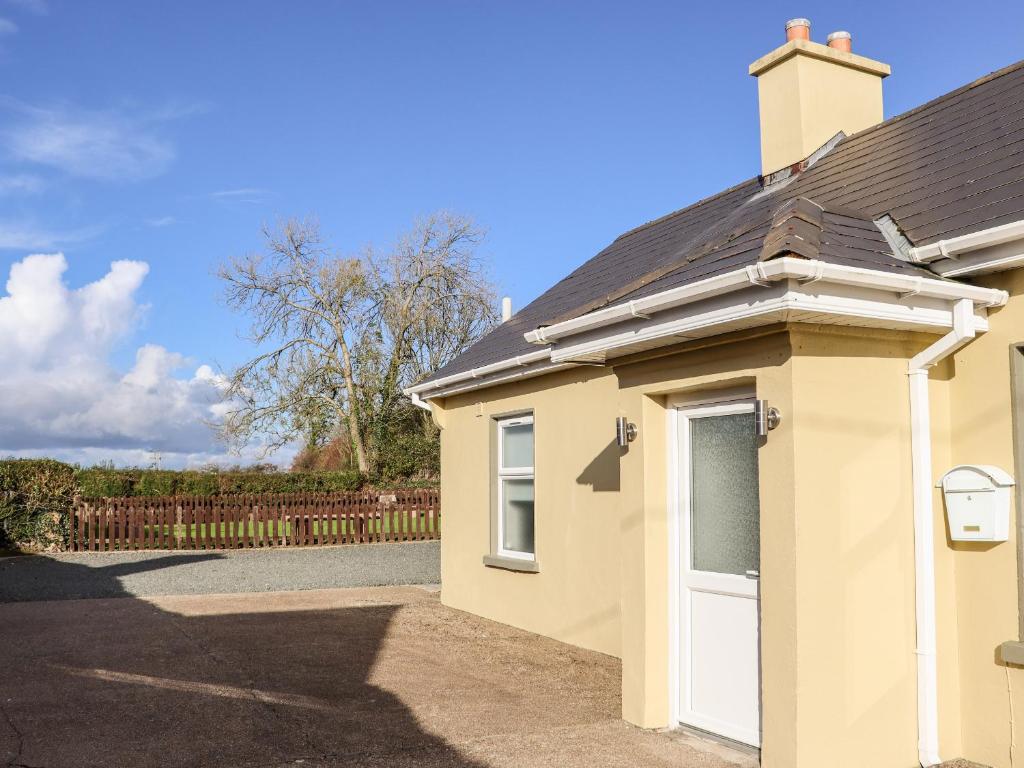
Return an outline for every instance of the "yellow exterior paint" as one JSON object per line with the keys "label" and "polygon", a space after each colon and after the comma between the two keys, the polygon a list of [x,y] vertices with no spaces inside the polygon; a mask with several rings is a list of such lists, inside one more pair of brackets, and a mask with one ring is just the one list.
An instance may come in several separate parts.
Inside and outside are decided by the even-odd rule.
{"label": "yellow exterior paint", "polygon": [[[618,475],[618,450],[614,443],[617,389],[614,375],[601,368],[580,369],[448,398],[438,419],[442,424],[442,495],[445,520],[442,547],[442,600],[447,605],[614,656],[620,656],[621,640],[619,588]],[[494,415],[532,409],[535,419],[536,551],[539,573],[521,573],[483,566],[482,558],[490,552],[491,424]]]}
{"label": "yellow exterior paint", "polygon": [[[957,675],[963,756],[995,768],[1024,765],[1024,722],[1024,668],[1004,665],[997,654],[1000,643],[1018,639],[1018,612],[1016,544],[1017,526],[1011,523],[1010,541],[994,544],[940,542],[947,554],[949,572],[940,586],[939,603],[955,607],[955,621],[944,645],[951,651],[940,654],[939,661],[946,675]],[[991,330],[956,354],[941,386],[948,390],[947,429],[933,437],[948,453],[948,464],[936,468],[936,475],[959,463],[992,463],[1015,475],[1011,411],[1010,345],[1024,343],[1024,270],[1015,270],[976,281],[1011,293],[1009,303],[991,316]],[[936,507],[942,512],[941,494],[937,492]],[[943,518],[941,532],[947,531]]]}
{"label": "yellow exterior paint", "polygon": [[898,334],[836,333],[834,329],[805,326],[793,331],[793,411],[796,535],[797,753],[796,765],[875,766],[912,766],[916,761],[916,680],[912,492],[907,358],[928,341]]}
{"label": "yellow exterior paint", "polygon": [[[623,460],[620,517],[622,521],[623,717],[643,727],[669,726],[669,583],[668,488],[666,401],[671,394],[697,397],[724,388],[746,387],[786,411],[790,405],[791,373],[788,334],[780,332],[763,337],[615,367],[621,388],[619,406],[624,415],[642,414],[639,437]],[[790,615],[794,595],[792,573],[762,569],[762,642],[775,648],[780,658],[764,675],[765,751],[779,757],[778,765],[794,765],[787,756],[795,753],[792,736],[781,733],[791,728],[795,706],[793,679],[796,667],[785,658],[795,646],[791,622],[782,617]],[[758,453],[761,478],[762,562],[785,562],[793,539],[791,433],[781,427]],[[765,530],[767,521],[772,520],[772,531]]]}
{"label": "yellow exterior paint", "polygon": [[835,50],[817,43],[794,39],[752,64],[748,72],[758,78],[762,174],[766,175],[804,160],[842,130],[848,136],[881,122],[883,118],[882,79],[891,72],[888,66],[860,56]]}
{"label": "yellow exterior paint", "polygon": [[[794,324],[624,358],[607,367],[583,367],[435,401],[442,432],[442,492],[445,516],[442,565],[444,603],[622,659],[623,718],[645,728],[670,726],[670,587],[668,403],[671,397],[698,399],[725,388],[742,389],[780,408],[784,420],[759,449],[761,513],[761,573],[763,764],[770,768],[844,767],[909,768],[917,762],[915,616],[908,360],[936,337],[909,333]],[[1008,543],[954,544],[948,540],[941,492],[934,497],[941,756],[948,759],[960,756],[997,768],[1023,766],[1021,726],[1010,727],[1024,712],[1024,669],[1001,663],[998,645],[1018,638],[1016,526]],[[1008,305],[990,315],[991,329],[932,371],[930,381],[934,479],[958,463],[992,463],[1015,474],[1011,412],[1010,345],[1024,342],[1024,269],[978,280],[1011,293]],[[492,417],[526,410],[534,413],[536,448],[536,544],[540,573],[517,573],[482,565],[490,546],[490,446]],[[623,452],[614,445],[614,419],[621,414],[638,424],[639,437]]]}

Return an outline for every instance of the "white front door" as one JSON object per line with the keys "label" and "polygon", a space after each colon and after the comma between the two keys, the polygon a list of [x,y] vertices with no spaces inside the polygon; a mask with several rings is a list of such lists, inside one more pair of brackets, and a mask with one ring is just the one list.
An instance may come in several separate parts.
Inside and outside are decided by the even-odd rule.
{"label": "white front door", "polygon": [[678,614],[678,713],[680,722],[754,746],[760,746],[759,571],[759,509],[757,447],[752,400],[697,407],[681,407],[677,410],[678,544],[679,603]]}

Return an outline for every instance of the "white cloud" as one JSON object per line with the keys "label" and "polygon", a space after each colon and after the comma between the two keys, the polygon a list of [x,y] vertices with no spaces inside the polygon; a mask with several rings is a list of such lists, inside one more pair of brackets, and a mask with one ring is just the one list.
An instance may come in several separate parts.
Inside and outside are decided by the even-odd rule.
{"label": "white cloud", "polygon": [[160,123],[184,114],[180,110],[142,117],[127,115],[117,111],[92,111],[60,107],[38,107],[6,100],[7,108],[22,117],[3,133],[6,149],[16,160],[55,168],[74,176],[103,180],[130,181],[153,177],[163,173],[175,159],[175,151],[171,142],[160,135],[157,129]]}
{"label": "white cloud", "polygon": [[149,226],[156,228],[161,228],[169,226],[176,222],[176,217],[167,215],[169,216],[164,216],[146,219],[145,223]]}
{"label": "white cloud", "polygon": [[239,188],[222,190],[211,193],[211,197],[218,200],[248,203],[259,203],[265,201],[270,194],[269,190],[261,188],[248,187],[244,188]]}
{"label": "white cloud", "polygon": [[0,36],[6,36],[14,34],[18,31],[17,25],[5,18],[0,17]]}
{"label": "white cloud", "polygon": [[48,3],[44,0],[5,0],[8,4],[38,15],[46,15],[49,11]]}
{"label": "white cloud", "polygon": [[0,176],[0,195],[19,194],[34,194],[42,191],[45,186],[44,180],[37,176],[30,174],[17,174],[8,176]]}
{"label": "white cloud", "polygon": [[[78,288],[69,287],[64,278],[68,264],[62,253],[30,255],[11,266],[5,295],[0,293],[0,449],[5,455],[48,455],[91,463],[102,460],[145,465],[150,451],[162,453],[166,467],[239,462],[219,446],[209,425],[222,411],[223,380],[208,366],[199,366],[190,374],[186,372],[186,357],[151,343],[138,348],[133,365],[126,371],[118,371],[110,363],[111,350],[137,329],[144,308],[136,298],[149,267],[141,261],[115,261],[102,278]],[[251,461],[258,457],[255,447],[245,453]]]}
{"label": "white cloud", "polygon": [[85,241],[93,238],[104,232],[104,227],[97,225],[71,230],[57,230],[36,226],[30,222],[0,220],[0,249],[35,250],[47,250]]}

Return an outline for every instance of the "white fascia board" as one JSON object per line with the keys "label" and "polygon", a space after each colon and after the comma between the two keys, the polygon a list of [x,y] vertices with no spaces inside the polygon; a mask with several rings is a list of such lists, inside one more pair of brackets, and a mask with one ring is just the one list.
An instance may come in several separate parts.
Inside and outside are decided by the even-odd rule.
{"label": "white fascia board", "polygon": [[954,258],[942,259],[932,262],[928,265],[931,270],[944,277],[951,278],[995,272],[1017,268],[1024,265],[1024,240],[1017,240],[994,245],[959,255]]}
{"label": "white fascia board", "polygon": [[648,297],[609,307],[558,323],[531,331],[523,335],[527,342],[546,344],[573,333],[638,317],[673,307],[723,294],[750,285],[752,279],[748,270],[744,268],[673,289]]}
{"label": "white fascia board", "polygon": [[950,300],[966,298],[984,306],[1003,305],[1007,298],[1005,292],[931,278],[836,265],[793,257],[763,262],[732,272],[591,313],[529,332],[523,336],[527,341],[535,343],[551,343],[573,335],[703,300],[752,285],[766,285],[781,280],[794,279],[806,282],[822,282],[889,291],[896,294],[913,295]]}
{"label": "white fascia board", "polygon": [[917,262],[929,262],[945,258],[955,258],[962,254],[989,247],[1017,241],[1024,241],[1024,219],[1006,224],[921,246],[910,248],[910,258]]}
{"label": "white fascia board", "polygon": [[[856,295],[862,291],[847,289],[828,294],[812,292],[794,281],[788,284],[779,284],[766,290],[747,289],[743,294],[708,301],[697,312],[680,310],[667,313],[657,323],[639,323],[611,333],[592,333],[571,344],[560,344],[551,350],[552,361],[568,361],[599,352],[609,353],[661,339],[674,338],[680,341],[711,335],[708,330],[716,327],[726,331],[731,327],[743,327],[781,321],[798,321],[804,315],[829,315],[833,317],[858,319],[880,327],[918,328],[925,331],[949,329],[953,321],[952,311],[947,300],[917,299],[912,305],[886,292],[875,292],[873,297]],[[988,322],[983,308],[975,316],[975,327],[978,332],[988,331]]]}
{"label": "white fascia board", "polygon": [[493,375],[482,381],[476,380],[465,381],[428,393],[427,398],[434,398],[445,397],[480,388],[493,386],[514,381],[523,380],[565,369],[577,367],[577,363],[567,362],[535,366],[520,370],[511,371],[504,374]]}
{"label": "white fascia board", "polygon": [[[896,310],[900,322],[905,321],[906,309],[914,309],[923,320],[922,300],[935,299],[947,301],[968,298],[980,307],[1000,306],[1007,301],[1007,292],[936,279],[835,265],[792,257],[786,257],[768,262],[763,262],[721,275],[640,299],[600,310],[525,334],[526,341],[545,344],[540,350],[408,388],[404,392],[407,396],[417,394],[426,397],[438,397],[458,385],[458,392],[524,376],[495,376],[511,369],[520,369],[546,361],[555,361],[568,366],[570,360],[596,359],[603,350],[588,343],[589,352],[577,351],[568,354],[561,344],[556,352],[548,345],[557,340],[624,322],[638,323],[653,314],[720,297],[725,306],[736,306],[740,316],[752,317],[778,310],[745,309],[744,299],[725,295],[756,287],[764,301],[764,289],[789,280],[796,280],[807,288],[827,284],[857,290],[866,289],[888,293],[891,300],[914,297],[916,306]],[[719,319],[709,317],[700,327],[728,322],[729,313],[725,312]],[[855,305],[847,304],[844,311],[857,317]],[[926,321],[916,324],[930,327],[943,325]],[[841,313],[838,308],[832,307],[832,314]]]}
{"label": "white fascia board", "polygon": [[468,371],[456,374],[405,389],[403,393],[408,396],[438,389],[463,381],[483,378],[507,369],[527,366],[531,364],[550,359],[547,349],[519,356],[492,364],[475,368]]}

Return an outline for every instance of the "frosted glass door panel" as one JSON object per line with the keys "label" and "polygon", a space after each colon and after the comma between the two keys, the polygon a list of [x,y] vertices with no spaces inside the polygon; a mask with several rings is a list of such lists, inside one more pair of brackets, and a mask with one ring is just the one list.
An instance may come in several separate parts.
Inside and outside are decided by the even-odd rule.
{"label": "frosted glass door panel", "polygon": [[753,412],[694,418],[690,420],[691,536],[691,567],[698,571],[743,575],[748,571],[759,571],[759,514],[757,448]]}

